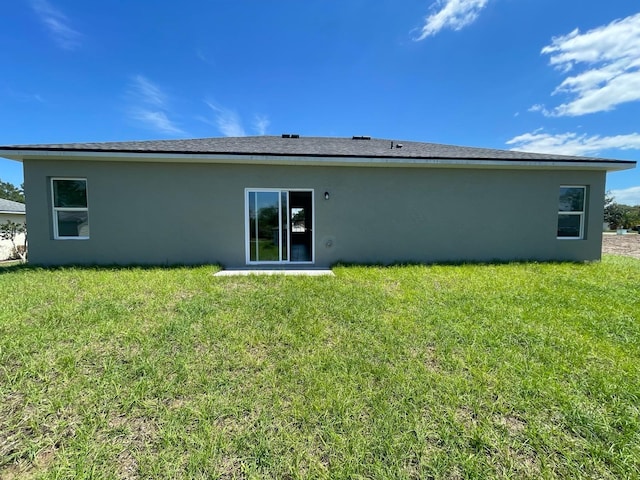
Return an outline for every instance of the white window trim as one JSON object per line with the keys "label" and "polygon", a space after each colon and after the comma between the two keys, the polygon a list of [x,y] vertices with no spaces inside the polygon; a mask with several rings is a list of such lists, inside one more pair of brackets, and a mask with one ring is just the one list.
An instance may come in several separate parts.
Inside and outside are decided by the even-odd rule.
{"label": "white window trim", "polygon": [[583,190],[583,210],[579,212],[567,211],[560,211],[558,208],[558,216],[563,215],[570,216],[568,215],[576,216],[580,216],[580,229],[579,236],[574,237],[570,237],[562,236],[564,237],[557,236],[558,240],[584,240],[585,215],[587,206],[587,186],[583,185],[560,185],[559,189],[566,188],[578,188]]}
{"label": "white window trim", "polygon": [[[89,205],[88,182],[86,178],[78,177],[51,177],[50,182],[51,195],[52,217],[54,240],[89,240],[91,236],[60,236],[58,230],[58,219],[57,212],[71,212],[76,211],[87,212],[87,219],[89,212]],[[75,207],[55,207],[54,180],[85,181],[85,188],[87,204],[87,208]]]}
{"label": "white window trim", "polygon": [[[245,188],[244,194],[245,210],[245,240],[244,244],[245,252],[245,260],[247,265],[311,265],[315,263],[315,194],[314,189],[308,188]],[[312,216],[311,261],[293,261],[289,260],[271,261],[254,261],[250,260],[250,248],[249,243],[250,239],[249,224],[249,192],[272,192],[281,194],[283,192],[311,192]],[[279,208],[281,208],[281,195],[279,195]],[[282,242],[280,242],[280,258],[282,257],[281,250],[282,246]],[[279,214],[280,228],[282,231],[281,218]],[[288,214],[287,216],[287,222],[289,222]],[[288,226],[286,231],[290,231]],[[287,244],[289,246],[290,237]]]}

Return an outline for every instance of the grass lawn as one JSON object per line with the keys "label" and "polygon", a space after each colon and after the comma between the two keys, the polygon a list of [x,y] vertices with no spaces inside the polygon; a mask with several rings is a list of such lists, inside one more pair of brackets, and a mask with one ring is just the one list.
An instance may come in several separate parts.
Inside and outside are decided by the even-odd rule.
{"label": "grass lawn", "polygon": [[536,264],[335,268],[336,277],[253,276],[213,278],[214,267],[159,269],[40,269],[23,265],[0,269],[0,478],[491,478],[640,478],[640,260],[607,255],[600,264]]}

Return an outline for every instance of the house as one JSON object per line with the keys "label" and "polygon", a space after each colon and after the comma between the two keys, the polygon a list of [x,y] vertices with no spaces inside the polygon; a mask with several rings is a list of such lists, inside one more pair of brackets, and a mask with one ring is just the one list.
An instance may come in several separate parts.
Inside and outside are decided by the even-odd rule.
{"label": "house", "polygon": [[327,267],[339,262],[369,263],[534,260],[587,261],[600,259],[606,172],[634,168],[637,162],[463,147],[407,141],[373,139],[369,137],[332,138],[285,135],[233,138],[0,146],[0,156],[23,162],[28,206],[30,261],[37,264],[187,264],[218,263],[228,268],[274,266]]}
{"label": "house", "polygon": [[[24,225],[25,223],[25,204],[0,198],[0,225],[4,224],[8,221]],[[0,261],[4,260],[12,256],[14,247],[10,240],[4,240],[0,239]],[[21,233],[17,235],[15,240],[16,244],[24,245],[25,239],[25,235]]]}

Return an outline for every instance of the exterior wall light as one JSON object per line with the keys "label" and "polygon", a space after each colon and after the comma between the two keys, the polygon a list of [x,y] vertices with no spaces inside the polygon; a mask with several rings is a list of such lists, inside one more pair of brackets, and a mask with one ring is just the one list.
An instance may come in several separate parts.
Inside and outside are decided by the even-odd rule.
{"label": "exterior wall light", "polygon": [[325,190],[324,195],[325,200],[329,200],[330,196],[329,192],[327,190],[326,192]]}

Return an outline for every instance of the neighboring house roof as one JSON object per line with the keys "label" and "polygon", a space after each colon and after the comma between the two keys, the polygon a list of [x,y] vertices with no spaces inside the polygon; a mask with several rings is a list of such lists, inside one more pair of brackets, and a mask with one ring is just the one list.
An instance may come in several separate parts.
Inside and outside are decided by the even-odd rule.
{"label": "neighboring house roof", "polygon": [[85,159],[154,161],[160,158],[175,161],[219,161],[223,158],[228,161],[231,155],[237,163],[310,164],[328,165],[373,164],[404,165],[433,164],[474,166],[504,164],[523,167],[568,166],[572,165],[576,168],[591,168],[607,170],[621,170],[635,167],[636,162],[632,161],[522,152],[507,150],[465,147],[421,142],[374,139],[367,137],[340,138],[283,136],[230,137],[177,140],[162,140],[123,142],[22,145],[0,146],[0,156],[21,161],[25,159]]}
{"label": "neighboring house roof", "polygon": [[25,204],[18,202],[13,201],[0,198],[0,213],[19,214],[24,215],[26,211]]}

